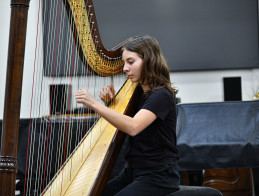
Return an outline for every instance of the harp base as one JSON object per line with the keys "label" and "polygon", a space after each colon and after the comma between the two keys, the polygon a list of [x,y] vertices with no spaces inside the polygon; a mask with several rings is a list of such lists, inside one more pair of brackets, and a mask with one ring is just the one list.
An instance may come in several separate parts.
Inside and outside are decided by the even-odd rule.
{"label": "harp base", "polygon": [[[0,156],[0,195],[15,195],[15,188],[16,174],[18,170],[18,167],[17,160],[15,157],[5,156]],[[9,182],[15,182],[13,183],[7,183]]]}

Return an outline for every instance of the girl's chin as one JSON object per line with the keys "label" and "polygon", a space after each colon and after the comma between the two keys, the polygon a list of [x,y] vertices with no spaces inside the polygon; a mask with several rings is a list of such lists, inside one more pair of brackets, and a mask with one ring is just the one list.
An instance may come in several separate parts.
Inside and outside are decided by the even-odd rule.
{"label": "girl's chin", "polygon": [[129,78],[132,83],[138,82],[132,78]]}
{"label": "girl's chin", "polygon": [[133,83],[138,82],[139,82],[139,79],[135,77],[130,76],[130,77],[127,78]]}

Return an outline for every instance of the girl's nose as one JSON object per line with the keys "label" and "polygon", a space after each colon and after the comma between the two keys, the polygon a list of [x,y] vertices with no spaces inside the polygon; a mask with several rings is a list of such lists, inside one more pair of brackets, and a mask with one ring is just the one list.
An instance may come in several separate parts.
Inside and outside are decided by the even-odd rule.
{"label": "girl's nose", "polygon": [[124,73],[125,72],[128,72],[129,71],[129,67],[125,64],[123,68]]}

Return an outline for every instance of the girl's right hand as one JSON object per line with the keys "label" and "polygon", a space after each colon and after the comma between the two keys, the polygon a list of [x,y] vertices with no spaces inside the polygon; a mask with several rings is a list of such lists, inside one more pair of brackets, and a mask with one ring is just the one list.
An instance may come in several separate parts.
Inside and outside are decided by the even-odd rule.
{"label": "girl's right hand", "polygon": [[99,96],[103,102],[108,103],[113,100],[115,96],[115,92],[113,84],[109,85],[106,85],[108,86],[102,88],[100,91]]}

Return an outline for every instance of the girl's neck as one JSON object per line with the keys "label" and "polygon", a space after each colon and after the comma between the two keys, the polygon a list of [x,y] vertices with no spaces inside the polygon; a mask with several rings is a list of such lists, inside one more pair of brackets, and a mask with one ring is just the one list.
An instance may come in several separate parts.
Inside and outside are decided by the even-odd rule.
{"label": "girl's neck", "polygon": [[149,91],[150,89],[148,85],[141,84],[142,88],[145,93]]}

